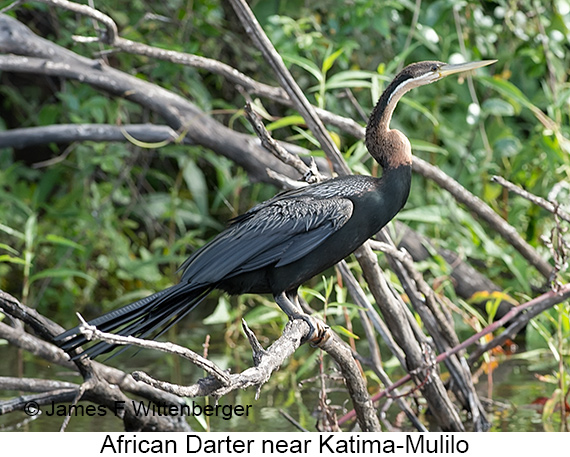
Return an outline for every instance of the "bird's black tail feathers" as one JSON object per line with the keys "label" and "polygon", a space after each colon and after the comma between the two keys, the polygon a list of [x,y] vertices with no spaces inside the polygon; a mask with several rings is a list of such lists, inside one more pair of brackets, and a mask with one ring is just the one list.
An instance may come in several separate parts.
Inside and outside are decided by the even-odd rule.
{"label": "bird's black tail feathers", "polygon": [[[151,335],[155,338],[161,335],[180,320],[203,300],[213,288],[212,286],[198,286],[185,283],[179,283],[171,287],[115,310],[109,312],[88,322],[104,332],[111,332],[119,335],[145,338]],[[55,340],[62,349],[69,352],[87,343],[87,339],[79,331],[79,327],[75,327],[57,336]],[[82,352],[72,356],[72,361],[86,354],[91,358],[110,351],[119,346],[103,342],[98,342]]]}

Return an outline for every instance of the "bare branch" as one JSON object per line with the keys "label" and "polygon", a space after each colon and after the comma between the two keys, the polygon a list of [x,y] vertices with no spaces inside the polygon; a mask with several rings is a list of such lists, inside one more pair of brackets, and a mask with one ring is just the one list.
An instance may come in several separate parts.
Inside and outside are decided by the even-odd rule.
{"label": "bare branch", "polygon": [[[299,346],[304,335],[308,334],[310,330],[308,325],[305,321],[297,319],[287,324],[280,338],[273,343],[264,353],[259,355],[255,366],[247,369],[241,373],[229,374],[227,384],[223,385],[211,376],[200,380],[196,384],[189,386],[180,386],[165,382],[155,380],[146,374],[141,372],[133,373],[134,378],[148,383],[164,391],[187,397],[209,396],[220,397],[235,390],[261,386],[269,380],[272,373],[279,368],[288,357],[292,355]],[[147,346],[139,342],[134,342],[138,346]],[[170,352],[165,346],[164,351]]]}
{"label": "bare branch", "polygon": [[541,257],[539,253],[522,238],[515,228],[502,219],[497,213],[478,197],[471,193],[460,184],[451,178],[436,167],[418,157],[414,157],[413,164],[413,170],[418,172],[425,177],[434,181],[441,187],[451,193],[457,201],[464,204],[488,224],[494,230],[499,234],[510,244],[532,265],[546,278],[549,278],[554,268],[545,260]]}
{"label": "bare branch", "polygon": [[317,177],[315,171],[310,169],[300,158],[290,153],[275,140],[274,140],[265,127],[261,119],[253,109],[251,104],[247,102],[244,110],[247,118],[260,139],[263,146],[280,160],[284,163],[293,167],[303,176],[309,177],[315,177],[315,179],[305,180],[308,182],[315,182],[321,179],[319,174]]}
{"label": "bare branch", "polygon": [[[514,308],[502,318],[496,321],[481,331],[465,340],[457,346],[439,354],[436,358],[436,362],[440,363],[450,356],[459,352],[474,344],[486,335],[498,329],[517,316],[529,313],[535,315],[549,308],[570,298],[570,284],[565,284],[558,292],[550,291],[544,294]],[[407,374],[381,392],[371,397],[374,402],[386,396],[395,389],[403,385],[411,379],[411,375]],[[355,412],[351,411],[339,419],[339,423],[343,423],[355,416]],[[502,334],[500,340],[497,337],[493,342],[493,346],[484,346],[487,351],[504,341]],[[473,363],[485,352],[477,350],[477,357],[471,356],[470,359]],[[508,333],[508,328],[503,334]]]}
{"label": "bare branch", "polygon": [[[427,284],[422,275],[414,266],[411,256],[404,250],[395,247],[389,238],[383,237],[387,242],[370,242],[372,247],[379,247],[387,254],[387,258],[392,270],[397,274],[404,289],[414,308],[420,316],[438,351],[443,352],[459,344],[459,340],[455,332],[451,316],[445,313],[432,288]],[[479,400],[469,373],[465,371],[458,357],[454,355],[445,359],[445,363],[454,381],[450,386],[466,410],[470,411],[475,431],[486,431],[490,425],[485,416],[485,410]],[[378,235],[384,236],[384,231]]]}
{"label": "bare branch", "polygon": [[[180,417],[158,416],[141,417],[135,410],[136,403],[124,395],[123,390],[132,392],[154,401],[181,406],[184,402],[180,399],[134,381],[132,377],[119,370],[88,360],[79,360],[72,364],[67,355],[61,350],[49,342],[64,329],[32,309],[25,306],[12,296],[0,289],[0,310],[14,319],[20,320],[31,327],[35,333],[47,341],[44,341],[21,330],[14,329],[0,321],[0,338],[4,338],[17,347],[22,347],[46,359],[67,367],[75,366],[87,381],[81,399],[103,405],[113,412],[118,401],[126,406],[120,416],[127,430],[140,430],[189,431],[189,425]],[[52,402],[68,402],[73,401],[80,389],[58,389],[34,395],[28,399],[36,401],[40,404],[46,404]],[[0,409],[24,409],[25,403],[18,399],[0,402]],[[23,387],[28,383],[23,380]]]}
{"label": "bare branch", "polygon": [[539,206],[554,214],[556,214],[562,219],[570,223],[570,215],[564,211],[557,205],[541,197],[535,195],[519,187],[500,176],[496,176],[496,175],[491,178],[492,181],[497,183],[509,190]]}
{"label": "bare branch", "polygon": [[0,377],[0,390],[11,390],[33,392],[50,392],[55,390],[68,389],[78,389],[79,387],[77,384],[63,381],[40,379],[26,378],[4,377]]}
{"label": "bare branch", "polygon": [[108,16],[97,10],[86,5],[76,3],[65,0],[33,0],[40,3],[44,3],[56,7],[66,9],[73,12],[90,17],[104,25],[106,30],[101,38],[104,42],[113,43],[118,35],[117,27],[114,21]]}
{"label": "bare branch", "polygon": [[[392,292],[377,262],[376,258],[368,243],[358,249],[355,254],[363,270],[364,276],[375,299],[377,305],[381,310],[387,325],[390,329],[396,342],[403,350],[406,355],[406,363],[405,368],[410,372],[419,372],[426,369],[426,361],[420,343],[427,344],[425,336],[414,328],[415,321],[409,316],[407,307]],[[430,370],[419,376],[414,376],[414,381],[417,385],[421,385],[421,391],[441,427],[445,430],[451,430],[460,431],[465,429],[452,403],[438,374]],[[429,379],[425,383],[424,379]]]}
{"label": "bare branch", "polygon": [[11,129],[0,134],[0,148],[12,147],[17,149],[51,143],[69,143],[79,141],[135,141],[139,143],[154,143],[147,146],[157,148],[169,143],[181,142],[187,144],[194,144],[187,136],[178,134],[170,126],[150,124],[134,124],[121,126],[104,124],[60,124],[47,126]]}
{"label": "bare branch", "polygon": [[[133,378],[169,393],[184,397],[212,396],[220,397],[238,389],[243,389],[254,386],[258,388],[269,380],[272,373],[280,367],[287,358],[291,356],[300,345],[302,340],[310,331],[308,324],[302,319],[297,319],[287,324],[281,337],[272,344],[267,350],[260,351],[258,347],[255,353],[255,366],[236,374],[228,374],[224,372],[224,378],[209,376],[190,386],[181,386],[157,380],[142,372],[136,372],[132,374]],[[325,351],[336,361],[342,371],[360,423],[363,430],[368,431],[379,430],[379,425],[376,417],[374,408],[366,392],[366,388],[353,359],[350,348],[334,335],[320,347]],[[120,336],[99,331],[85,322],[80,325],[80,331],[91,339],[100,339],[111,344],[132,345],[154,349],[182,356],[196,363],[192,357],[188,358],[185,354],[188,350],[173,344]],[[202,363],[201,368],[206,364]]]}
{"label": "bare branch", "polygon": [[112,94],[129,99],[161,115],[174,130],[184,132],[190,140],[224,155],[248,171],[253,178],[267,180],[265,168],[271,168],[284,175],[293,176],[293,170],[265,152],[259,145],[258,140],[250,135],[239,133],[222,125],[204,113],[187,100],[165,89],[107,66],[100,61],[90,60],[35,35],[26,27],[11,17],[0,15],[0,51],[8,54],[0,56],[0,70],[49,75],[76,79]]}
{"label": "bare branch", "polygon": [[335,144],[310,103],[284,64],[282,59],[275,49],[258,22],[245,0],[230,0],[233,7],[248,35],[261,52],[274,71],[281,84],[305,120],[326,154],[332,162],[337,173],[342,174],[350,174],[351,172]]}
{"label": "bare branch", "polygon": [[130,336],[121,336],[116,334],[103,332],[99,330],[94,326],[89,324],[78,314],[80,321],[79,330],[89,341],[96,340],[100,340],[113,345],[134,345],[141,348],[148,348],[179,356],[188,360],[214,377],[225,387],[229,384],[229,377],[227,373],[216,365],[190,349],[168,342],[161,342],[153,340],[146,340]]}

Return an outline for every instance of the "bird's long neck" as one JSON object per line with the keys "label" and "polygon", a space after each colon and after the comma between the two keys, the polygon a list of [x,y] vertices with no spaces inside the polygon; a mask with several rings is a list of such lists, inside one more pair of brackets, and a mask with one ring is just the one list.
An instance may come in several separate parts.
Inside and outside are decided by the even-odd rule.
{"label": "bird's long neck", "polygon": [[414,80],[406,77],[402,75],[398,75],[390,84],[383,93],[372,112],[366,130],[366,145],[369,152],[374,158],[384,169],[391,168],[396,168],[400,166],[411,166],[412,161],[411,146],[406,136],[398,130],[390,129],[389,124],[396,106],[399,100],[406,92],[415,87]]}

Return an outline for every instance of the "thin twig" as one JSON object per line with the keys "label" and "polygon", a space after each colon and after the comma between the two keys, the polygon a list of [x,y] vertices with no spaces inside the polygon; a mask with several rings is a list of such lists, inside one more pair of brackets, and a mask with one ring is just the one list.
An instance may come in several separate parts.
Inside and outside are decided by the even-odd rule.
{"label": "thin twig", "polygon": [[555,204],[543,198],[533,194],[512,183],[500,176],[494,175],[491,179],[492,181],[497,183],[509,190],[550,212],[558,215],[562,219],[570,223],[570,214],[561,209],[558,204]]}
{"label": "thin twig", "polygon": [[187,136],[179,134],[170,127],[165,125],[147,124],[129,124],[120,126],[108,124],[57,124],[57,125],[17,128],[2,132],[0,136],[0,148],[10,147],[20,149],[50,143],[70,143],[78,141],[96,141],[100,142],[113,141],[130,141],[140,147],[159,148],[168,144],[177,143],[194,144]]}
{"label": "thin twig", "polygon": [[434,181],[441,187],[451,193],[457,201],[464,204],[488,224],[494,230],[499,234],[510,244],[532,265],[548,280],[554,268],[528,243],[521,236],[516,229],[502,218],[489,206],[478,197],[473,194],[466,189],[459,183],[452,179],[438,168],[432,165],[418,157],[414,157],[413,166],[413,170]]}
{"label": "thin twig", "polygon": [[271,136],[265,127],[260,117],[252,107],[251,103],[247,102],[244,109],[245,115],[260,139],[262,145],[284,163],[293,167],[303,176],[306,177],[305,181],[309,183],[321,181],[322,177],[315,169],[308,166],[297,156],[290,153],[278,142]]}
{"label": "thin twig", "polygon": [[102,32],[101,39],[106,43],[113,43],[118,35],[118,30],[116,24],[110,17],[99,11],[86,5],[76,3],[65,0],[33,0],[38,2],[69,10],[79,14],[87,16],[101,23],[105,26],[105,32]]}
{"label": "thin twig", "polygon": [[186,359],[216,378],[223,386],[229,385],[230,381],[228,373],[220,368],[209,360],[204,358],[199,354],[187,348],[168,342],[163,342],[152,340],[147,340],[130,336],[125,336],[99,331],[96,326],[91,325],[85,321],[79,313],[76,314],[81,322],[79,326],[79,330],[89,341],[98,340],[115,345],[133,345],[142,348],[147,348],[161,351],[167,353],[177,355]]}
{"label": "thin twig", "polygon": [[326,154],[332,162],[337,173],[345,175],[351,172],[334,142],[316,113],[314,108],[308,101],[305,95],[288,70],[279,54],[275,49],[252,12],[245,0],[230,0],[232,6],[250,38],[262,53],[265,59],[269,63],[283,87],[305,120]]}

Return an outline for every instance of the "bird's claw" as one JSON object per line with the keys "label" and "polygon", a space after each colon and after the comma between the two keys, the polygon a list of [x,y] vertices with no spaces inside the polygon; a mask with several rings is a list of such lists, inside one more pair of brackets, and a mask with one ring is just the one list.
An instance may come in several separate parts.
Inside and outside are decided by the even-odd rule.
{"label": "bird's claw", "polygon": [[321,320],[308,315],[299,313],[292,316],[290,316],[291,320],[295,319],[299,319],[303,320],[308,324],[310,329],[308,333],[302,338],[300,343],[303,344],[307,342],[313,347],[318,347],[323,344],[329,339],[330,335],[329,331],[330,327]]}
{"label": "bird's claw", "polygon": [[317,322],[316,330],[316,334],[313,338],[309,339],[309,344],[313,347],[320,347],[331,337],[330,327],[319,319],[315,321]]}

